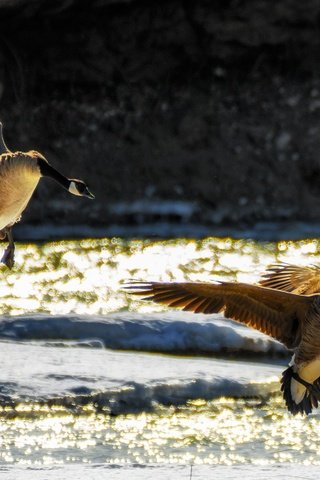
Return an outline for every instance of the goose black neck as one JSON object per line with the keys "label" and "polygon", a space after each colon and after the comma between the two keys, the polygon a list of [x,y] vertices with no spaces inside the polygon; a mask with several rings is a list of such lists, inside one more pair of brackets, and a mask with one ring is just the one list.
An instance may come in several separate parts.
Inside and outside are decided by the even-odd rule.
{"label": "goose black neck", "polygon": [[38,163],[40,170],[41,175],[47,177],[51,178],[54,180],[66,189],[68,190],[70,185],[70,180],[59,172],[48,163],[44,160],[40,158],[38,158]]}

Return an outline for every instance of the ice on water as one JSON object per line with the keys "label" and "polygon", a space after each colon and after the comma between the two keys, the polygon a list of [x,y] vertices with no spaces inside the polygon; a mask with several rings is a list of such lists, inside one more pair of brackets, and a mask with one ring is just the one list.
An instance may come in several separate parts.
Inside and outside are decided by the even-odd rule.
{"label": "ice on water", "polygon": [[71,345],[70,342],[94,345],[113,349],[128,350],[134,350],[152,352],[196,354],[235,354],[240,355],[261,354],[280,356],[286,356],[287,352],[281,344],[258,332],[231,321],[226,320],[220,315],[197,315],[187,312],[152,312],[148,313],[130,312],[118,312],[101,315],[49,315],[39,314],[2,317],[0,323],[0,339],[22,340],[55,341],[61,344]]}

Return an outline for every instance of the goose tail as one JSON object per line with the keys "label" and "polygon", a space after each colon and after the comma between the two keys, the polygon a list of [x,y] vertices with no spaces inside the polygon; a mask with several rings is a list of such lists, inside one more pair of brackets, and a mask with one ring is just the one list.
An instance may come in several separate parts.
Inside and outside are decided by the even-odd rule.
{"label": "goose tail", "polygon": [[281,390],[288,410],[294,415],[298,414],[307,415],[311,413],[313,409],[318,407],[319,394],[315,391],[319,389],[320,379],[316,380],[313,385],[310,385],[313,391],[300,383],[296,378],[296,374],[294,372],[292,365],[283,372],[281,380]]}

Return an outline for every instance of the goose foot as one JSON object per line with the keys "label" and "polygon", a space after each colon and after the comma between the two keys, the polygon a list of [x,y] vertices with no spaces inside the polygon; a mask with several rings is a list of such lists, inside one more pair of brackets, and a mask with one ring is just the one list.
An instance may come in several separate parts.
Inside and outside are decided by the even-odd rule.
{"label": "goose foot", "polygon": [[5,264],[9,269],[12,269],[14,265],[14,256],[15,246],[13,238],[12,233],[11,227],[6,227],[3,231],[6,235],[9,242],[8,246],[7,246],[1,259],[1,262]]}
{"label": "goose foot", "polygon": [[5,250],[3,255],[1,259],[1,263],[5,264],[9,269],[12,269],[14,265],[14,246],[10,245],[8,245],[8,246]]}

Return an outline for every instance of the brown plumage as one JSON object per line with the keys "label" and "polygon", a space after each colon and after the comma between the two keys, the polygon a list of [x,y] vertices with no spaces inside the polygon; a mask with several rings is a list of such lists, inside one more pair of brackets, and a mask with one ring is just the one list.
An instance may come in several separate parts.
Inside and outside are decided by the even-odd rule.
{"label": "brown plumage", "polygon": [[306,294],[320,293],[320,267],[315,265],[307,266],[299,266],[293,265],[283,262],[269,266],[259,283],[260,285],[271,288],[295,293],[308,295]]}
{"label": "brown plumage", "polygon": [[[223,282],[219,283],[171,283],[149,282],[130,282],[126,287],[130,293],[141,296],[147,300],[192,312],[209,314],[223,312],[225,317],[235,320],[264,333],[283,343],[288,348],[294,350],[294,361],[284,373],[281,381],[283,394],[288,408],[293,414],[300,413],[310,413],[318,404],[317,399],[320,395],[318,380],[320,373],[320,296],[316,294],[310,295],[303,295],[277,289],[276,285],[281,285],[284,289],[300,289],[299,278],[304,281],[306,290],[310,275],[303,273],[301,267],[278,266],[272,268],[262,282],[268,282],[270,286],[253,285],[242,283]],[[314,276],[313,266],[310,270]]]}

